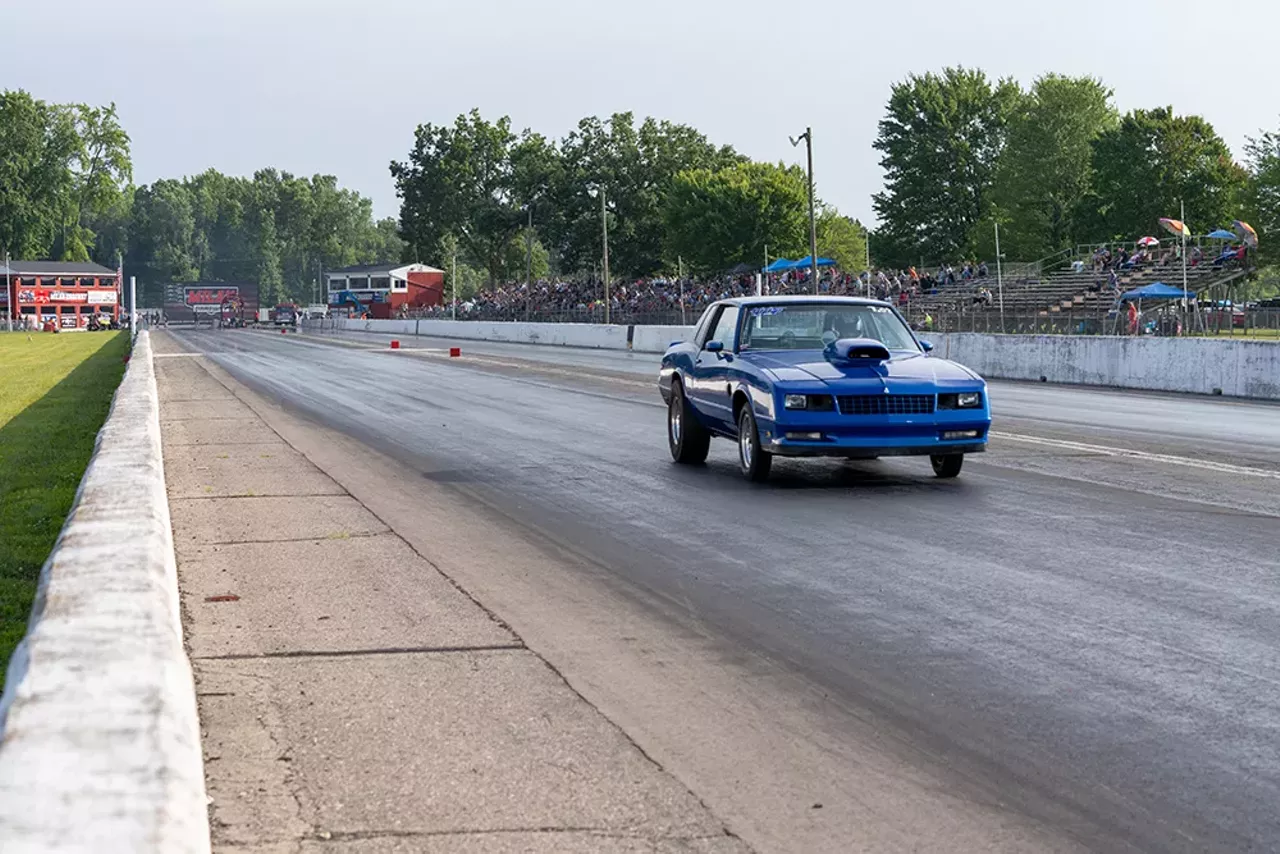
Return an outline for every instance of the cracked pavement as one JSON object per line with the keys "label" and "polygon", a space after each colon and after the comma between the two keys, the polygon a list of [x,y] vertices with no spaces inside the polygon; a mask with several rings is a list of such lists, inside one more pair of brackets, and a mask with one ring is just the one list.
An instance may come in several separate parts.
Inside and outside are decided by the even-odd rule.
{"label": "cracked pavement", "polygon": [[555,851],[560,852],[737,852],[749,850],[687,787],[665,771],[517,636],[340,485],[263,421],[230,380],[167,337],[155,336],[167,483],[177,552],[185,632],[196,680],[204,744],[214,851],[227,852]]}

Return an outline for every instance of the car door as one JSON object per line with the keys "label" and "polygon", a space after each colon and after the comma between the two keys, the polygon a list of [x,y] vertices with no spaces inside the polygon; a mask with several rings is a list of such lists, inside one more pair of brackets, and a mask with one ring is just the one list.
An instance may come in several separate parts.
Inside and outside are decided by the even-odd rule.
{"label": "car door", "polygon": [[[690,397],[706,424],[714,429],[731,430],[732,412],[731,399],[727,390],[728,368],[733,356],[740,313],[737,305],[725,305],[713,321],[694,360],[692,372],[693,382]],[[722,349],[718,353],[707,349],[707,344],[718,341]]]}

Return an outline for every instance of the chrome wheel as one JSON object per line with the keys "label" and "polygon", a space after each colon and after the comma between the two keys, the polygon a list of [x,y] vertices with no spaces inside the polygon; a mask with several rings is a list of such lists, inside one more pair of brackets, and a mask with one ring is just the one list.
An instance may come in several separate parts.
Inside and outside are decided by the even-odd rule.
{"label": "chrome wheel", "polygon": [[682,401],[674,394],[669,407],[669,415],[668,420],[670,441],[674,445],[679,445],[682,437],[682,426],[683,410]]}
{"label": "chrome wheel", "polygon": [[772,465],[772,454],[759,447],[759,436],[754,416],[749,403],[741,407],[738,418],[738,441],[741,469],[744,475],[753,482],[761,482],[767,479]]}

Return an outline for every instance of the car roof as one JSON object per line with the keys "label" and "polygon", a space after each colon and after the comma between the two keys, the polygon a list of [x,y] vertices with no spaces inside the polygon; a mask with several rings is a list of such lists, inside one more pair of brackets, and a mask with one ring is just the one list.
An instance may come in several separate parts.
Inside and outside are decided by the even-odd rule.
{"label": "car roof", "polygon": [[775,296],[755,296],[731,298],[718,301],[718,304],[746,307],[757,305],[796,304],[836,304],[857,305],[890,306],[889,302],[859,297],[811,295],[779,295]]}

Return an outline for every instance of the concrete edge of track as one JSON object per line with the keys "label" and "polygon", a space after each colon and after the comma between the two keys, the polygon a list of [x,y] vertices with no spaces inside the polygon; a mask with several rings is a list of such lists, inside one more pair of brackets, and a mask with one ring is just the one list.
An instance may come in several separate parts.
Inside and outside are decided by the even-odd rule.
{"label": "concrete edge of track", "polygon": [[28,632],[9,663],[6,691],[0,701],[0,830],[6,851],[122,851],[202,854],[210,849],[204,769],[193,676],[183,643],[176,566],[162,456],[158,393],[148,332],[141,332],[67,520],[43,569]]}

